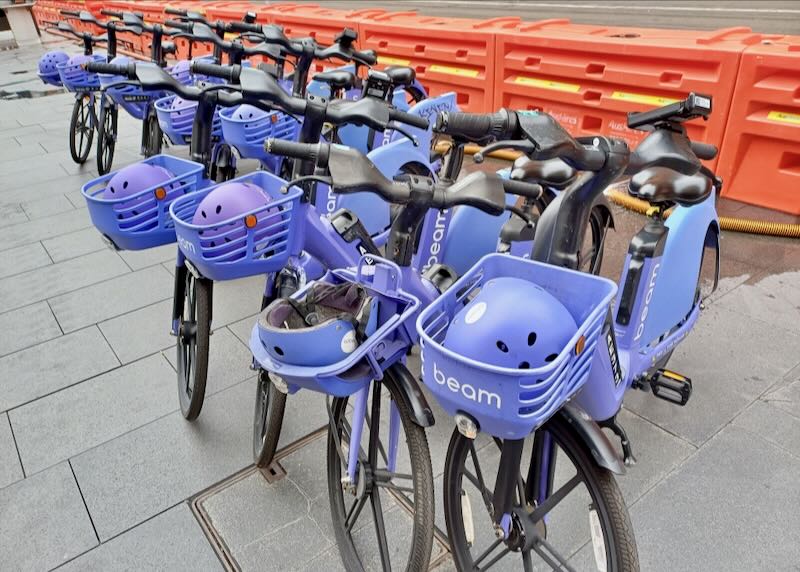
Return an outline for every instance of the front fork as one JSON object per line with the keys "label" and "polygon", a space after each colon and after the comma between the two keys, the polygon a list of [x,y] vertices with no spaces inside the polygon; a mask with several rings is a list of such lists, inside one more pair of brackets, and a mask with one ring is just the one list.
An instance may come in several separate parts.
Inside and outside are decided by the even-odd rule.
{"label": "front fork", "polygon": [[[360,444],[366,419],[367,405],[371,385],[367,385],[356,393],[353,414],[353,421],[349,443],[347,477],[350,483],[355,483],[358,472],[358,455],[361,449]],[[390,407],[389,438],[387,456],[387,469],[390,473],[395,471],[396,467],[400,425],[401,421],[399,411],[394,400],[390,400]],[[373,427],[370,431],[379,431],[379,427]]]}
{"label": "front fork", "polygon": [[180,322],[183,312],[184,301],[186,293],[186,281],[188,269],[185,263],[185,257],[182,251],[178,248],[174,277],[174,288],[173,303],[172,318],[171,335],[176,336],[179,334]]}

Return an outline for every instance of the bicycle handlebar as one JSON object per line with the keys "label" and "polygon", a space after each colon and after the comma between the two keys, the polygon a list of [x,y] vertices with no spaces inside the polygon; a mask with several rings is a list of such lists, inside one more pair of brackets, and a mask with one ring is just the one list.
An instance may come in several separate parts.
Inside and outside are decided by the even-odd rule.
{"label": "bicycle handlebar", "polygon": [[199,60],[194,60],[191,64],[191,71],[194,73],[223,79],[229,83],[235,84],[239,82],[239,77],[241,69],[240,66],[230,66],[220,65]]}
{"label": "bicycle handlebar", "polygon": [[690,145],[692,150],[699,159],[704,160],[712,160],[716,157],[718,152],[718,148],[714,145],[705,143],[690,141]]}
{"label": "bicycle handlebar", "polygon": [[478,143],[493,139],[511,139],[517,128],[516,113],[510,113],[502,108],[499,112],[488,114],[479,114],[459,112],[446,112],[438,115],[434,131],[457,138]]}
{"label": "bicycle handlebar", "polygon": [[89,72],[95,73],[124,76],[130,79],[136,79],[135,64],[131,63],[125,64],[114,64],[102,62],[88,62],[82,66]]}
{"label": "bicycle handlebar", "polygon": [[74,10],[60,10],[60,13],[65,16],[80,17],[80,11]]}
{"label": "bicycle handlebar", "polygon": [[178,29],[190,34],[193,32],[193,24],[190,22],[184,22],[176,20],[168,19],[164,21],[165,26],[172,28]]}

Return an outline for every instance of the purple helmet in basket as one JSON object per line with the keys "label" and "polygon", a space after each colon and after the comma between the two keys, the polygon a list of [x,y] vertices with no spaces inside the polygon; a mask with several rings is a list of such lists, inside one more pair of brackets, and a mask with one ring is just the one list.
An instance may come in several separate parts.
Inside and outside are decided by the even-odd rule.
{"label": "purple helmet in basket", "polygon": [[156,199],[160,200],[166,195],[165,191],[171,188],[170,180],[174,178],[174,174],[160,166],[142,162],[130,165],[119,170],[111,178],[103,191],[102,197],[109,200],[122,199],[136,195],[149,188],[155,188],[155,192],[158,193],[158,189],[162,189],[163,197],[148,193],[116,204],[115,209],[118,213],[117,217],[120,219],[139,216],[141,210],[145,209],[149,203],[154,203]]}
{"label": "purple helmet in basket", "polygon": [[268,115],[268,112],[251,105],[243,104],[238,107],[232,114],[232,118],[242,121],[257,121]]}
{"label": "purple helmet in basket", "polygon": [[68,63],[70,65],[78,65],[94,61],[93,56],[84,54],[77,54],[69,58]]}
{"label": "purple helmet in basket", "polygon": [[46,53],[39,59],[38,66],[39,74],[44,75],[54,75],[58,74],[56,66],[66,62],[71,58],[64,51],[54,50]]}
{"label": "purple helmet in basket", "polygon": [[445,337],[443,344],[447,349],[474,360],[497,366],[518,369],[533,369],[542,367],[553,361],[566,346],[577,330],[577,325],[572,315],[554,296],[535,284],[518,278],[500,277],[488,281],[474,299],[455,315]]}
{"label": "purple helmet in basket", "polygon": [[191,61],[187,60],[179,60],[167,71],[180,83],[183,85],[188,85],[192,83],[191,65]]}

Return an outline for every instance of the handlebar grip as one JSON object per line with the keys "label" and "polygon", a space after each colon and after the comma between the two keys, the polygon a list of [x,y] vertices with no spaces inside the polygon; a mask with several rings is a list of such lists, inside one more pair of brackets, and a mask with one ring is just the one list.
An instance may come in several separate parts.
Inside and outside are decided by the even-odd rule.
{"label": "handlebar grip", "polygon": [[124,12],[105,9],[101,9],[100,11],[101,15],[103,15],[117,18],[122,19],[123,17],[123,13]]}
{"label": "handlebar grip", "polygon": [[199,60],[194,60],[191,65],[191,69],[192,73],[214,77],[225,79],[228,83],[238,83],[241,70],[241,67],[237,65],[220,65]]}
{"label": "handlebar grip", "polygon": [[505,192],[507,193],[532,199],[537,199],[541,197],[544,189],[539,184],[510,179],[504,179],[502,182]]}
{"label": "handlebar grip", "polygon": [[295,158],[306,161],[312,161],[316,163],[319,153],[320,144],[299,143],[280,139],[270,138],[265,141],[264,148],[267,153],[288,157]]}
{"label": "handlebar grip", "polygon": [[175,15],[184,16],[188,15],[188,11],[186,9],[182,9],[169,6],[165,7],[164,12],[167,14]]}
{"label": "handlebar grip", "polygon": [[189,22],[185,22],[169,19],[164,21],[164,26],[178,29],[186,32],[191,34],[193,31],[193,24]]}
{"label": "handlebar grip", "polygon": [[421,129],[427,130],[429,126],[428,120],[422,117],[408,113],[395,109],[390,109],[389,114],[390,120],[402,123]]}
{"label": "handlebar grip", "polygon": [[135,64],[114,64],[102,62],[89,62],[85,64],[85,68],[88,72],[115,75],[119,75],[127,77],[130,79],[135,79]]}
{"label": "handlebar grip", "polygon": [[353,59],[357,59],[371,66],[376,64],[378,60],[377,53],[373,50],[366,50],[362,51],[358,51],[354,52]]}
{"label": "handlebar grip", "polygon": [[506,139],[511,137],[511,126],[510,115],[505,109],[499,112],[488,114],[476,114],[460,112],[442,112],[437,118],[434,130],[441,133],[470,141],[479,142],[491,137],[499,139]]}
{"label": "handlebar grip", "polygon": [[717,155],[718,151],[717,147],[711,144],[696,142],[692,141],[690,144],[692,150],[699,159],[704,160],[710,160],[714,159]]}
{"label": "handlebar grip", "polygon": [[226,23],[226,29],[229,31],[242,33],[247,32],[255,33],[257,34],[262,32],[262,27],[260,24],[241,21],[235,21]]}
{"label": "handlebar grip", "polygon": [[80,17],[80,11],[74,10],[60,10],[60,13],[65,16],[78,17]]}

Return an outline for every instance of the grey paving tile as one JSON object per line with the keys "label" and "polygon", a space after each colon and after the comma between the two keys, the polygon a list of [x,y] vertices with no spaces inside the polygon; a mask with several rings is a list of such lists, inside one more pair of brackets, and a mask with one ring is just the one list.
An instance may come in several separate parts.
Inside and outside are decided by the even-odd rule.
{"label": "grey paving tile", "polygon": [[[46,239],[89,227],[91,223],[85,209],[75,210],[48,217],[42,218],[22,224],[16,224],[3,229],[3,243],[0,247],[0,251],[26,244]],[[0,196],[0,201],[4,200]]]}
{"label": "grey paving tile", "polygon": [[769,442],[782,448],[800,458],[800,418],[794,416],[763,401],[757,400],[734,420],[733,424],[758,435]]}
{"label": "grey paving tile", "polygon": [[[211,339],[206,394],[209,395],[231,386],[253,375],[251,368],[252,355],[247,347],[243,344],[225,327],[214,331]],[[163,352],[173,367],[177,369],[177,351],[171,348]]]}
{"label": "grey paving tile", "polygon": [[246,345],[249,344],[249,341],[252,330],[257,320],[257,314],[254,314],[243,319],[228,325],[228,329],[234,333],[234,335]]}
{"label": "grey paving tile", "polygon": [[[34,197],[38,199],[67,194],[69,199],[73,196],[80,197],[80,188],[87,181],[98,176],[92,170],[84,173],[73,175],[67,175],[66,172],[54,178],[42,180],[35,182],[30,181],[23,184],[3,186],[0,190],[0,202],[21,203]],[[72,201],[76,208],[82,203]],[[59,166],[62,171],[65,170]]]}
{"label": "grey paving tile", "polygon": [[90,327],[40,344],[4,357],[0,359],[0,369],[4,374],[0,379],[0,411],[4,411],[109,370],[120,364],[96,327]]}
{"label": "grey paving tile", "polygon": [[[45,182],[49,182],[54,185],[59,186],[60,180],[66,177],[66,173],[59,164],[44,165],[34,170],[21,170],[17,172],[5,174],[2,183],[0,183],[0,191],[21,190],[27,189],[29,185]],[[24,200],[35,200],[41,198],[33,193],[29,193]],[[42,136],[48,136],[43,131]],[[61,186],[62,194],[65,189]]]}
{"label": "grey paving tile", "polygon": [[800,506],[800,490],[797,486],[797,475],[800,470],[800,460],[748,431],[730,425],[704,446],[688,461],[633,506],[631,512],[639,550],[641,569],[655,572],[681,570],[789,570],[800,558],[800,543],[790,540],[800,528],[800,513],[790,507]]}
{"label": "grey paving tile", "polygon": [[18,204],[6,204],[0,203],[0,228],[14,224],[27,221],[29,220],[27,215],[22,207]]}
{"label": "grey paving tile", "polygon": [[626,407],[669,431],[697,445],[701,444],[730,421],[758,396],[780,379],[793,366],[800,351],[800,337],[781,331],[781,344],[774,343],[775,328],[766,323],[726,309],[723,305],[735,291],[704,312],[694,330],[676,350],[668,366],[692,378],[694,386],[692,398],[684,408],[654,398],[649,392],[629,391],[625,398]]}
{"label": "grey paving tile", "polygon": [[11,160],[18,161],[21,159],[26,159],[31,157],[35,157],[43,152],[43,148],[35,142],[30,142],[20,146],[16,141],[8,141],[7,139],[3,149],[3,156],[4,162],[13,161]]}
{"label": "grey paving tile", "polygon": [[97,544],[97,539],[93,531],[91,522],[81,499],[81,495],[68,464],[63,463],[0,490],[0,561],[9,569],[22,571],[50,569],[84,552]]}
{"label": "grey paving tile", "polygon": [[0,279],[16,274],[51,264],[52,260],[40,242],[33,243],[3,251],[0,257]]}
{"label": "grey paving tile", "polygon": [[62,332],[47,303],[43,301],[5,313],[0,315],[0,356],[8,354],[60,336]]}
{"label": "grey paving tile", "polygon": [[60,235],[56,237],[43,240],[42,244],[54,262],[59,262],[67,259],[74,258],[93,252],[112,248],[103,241],[101,234],[93,227]]}
{"label": "grey paving tile", "polygon": [[175,343],[175,338],[170,335],[170,324],[172,313],[172,300],[168,299],[100,323],[99,327],[123,363],[127,363],[155,352],[172,347]]}
{"label": "grey paving tile", "polygon": [[17,438],[17,445],[23,465],[29,474],[71,457],[176,410],[179,406],[175,388],[175,372],[159,353],[109,372],[27,404],[10,412],[9,416]]}
{"label": "grey paving tile", "polygon": [[254,276],[238,280],[217,282],[214,285],[214,294],[213,327],[220,327],[241,320],[246,317],[255,315],[259,312],[264,288],[264,276]]}
{"label": "grey paving tile", "polygon": [[773,406],[800,418],[800,379],[795,380],[788,380],[773,389],[765,395],[764,400]]}
{"label": "grey paving tile", "polygon": [[[68,332],[121,315],[171,297],[172,291],[172,277],[159,265],[139,271],[126,274],[52,298],[49,301],[55,315],[64,332]],[[136,335],[133,330],[128,334]]]}
{"label": "grey paving tile", "polygon": [[60,572],[75,571],[104,571],[111,570],[137,572],[143,570],[195,571],[222,570],[222,566],[203,533],[187,504],[183,503],[147,521],[82,555],[58,569]]}
{"label": "grey paving tile", "polygon": [[800,276],[800,272],[769,276],[755,285],[743,284],[721,299],[720,304],[732,310],[753,318],[767,322],[775,327],[782,328],[790,332],[798,332],[797,326],[800,321],[800,287],[789,286],[793,281],[798,282],[792,275]]}
{"label": "grey paving tile", "polygon": [[75,209],[74,205],[63,195],[55,195],[51,197],[29,201],[21,203],[23,209],[31,220],[45,216],[50,216]]}
{"label": "grey paving tile", "polygon": [[0,312],[5,311],[87,286],[129,272],[128,267],[113,251],[105,250],[30,271],[0,280]]}
{"label": "grey paving tile", "polygon": [[72,465],[101,540],[105,540],[174,505],[241,469],[251,463],[250,436],[254,389],[250,380],[209,397],[199,418],[193,423],[187,422],[180,413],[176,412],[72,458]]}
{"label": "grey paving tile", "polygon": [[13,435],[7,414],[0,414],[0,489],[5,487],[23,478],[24,476],[15,444]]}
{"label": "grey paving tile", "polygon": [[329,547],[320,536],[320,529],[313,520],[307,517],[303,517],[289,526],[285,526],[262,538],[257,539],[247,546],[242,547],[237,559],[243,570],[257,570],[270,571],[297,570],[302,568],[316,556],[322,556],[324,548]]}
{"label": "grey paving tile", "polygon": [[174,262],[177,255],[177,248],[175,244],[166,244],[159,247],[136,251],[120,251],[119,254],[132,269],[136,270],[147,267],[170,261]]}
{"label": "grey paving tile", "polygon": [[37,124],[5,129],[0,133],[0,141],[4,141],[5,145],[9,144],[6,140],[22,136],[24,136],[36,133],[43,133],[44,131],[42,127]]}

